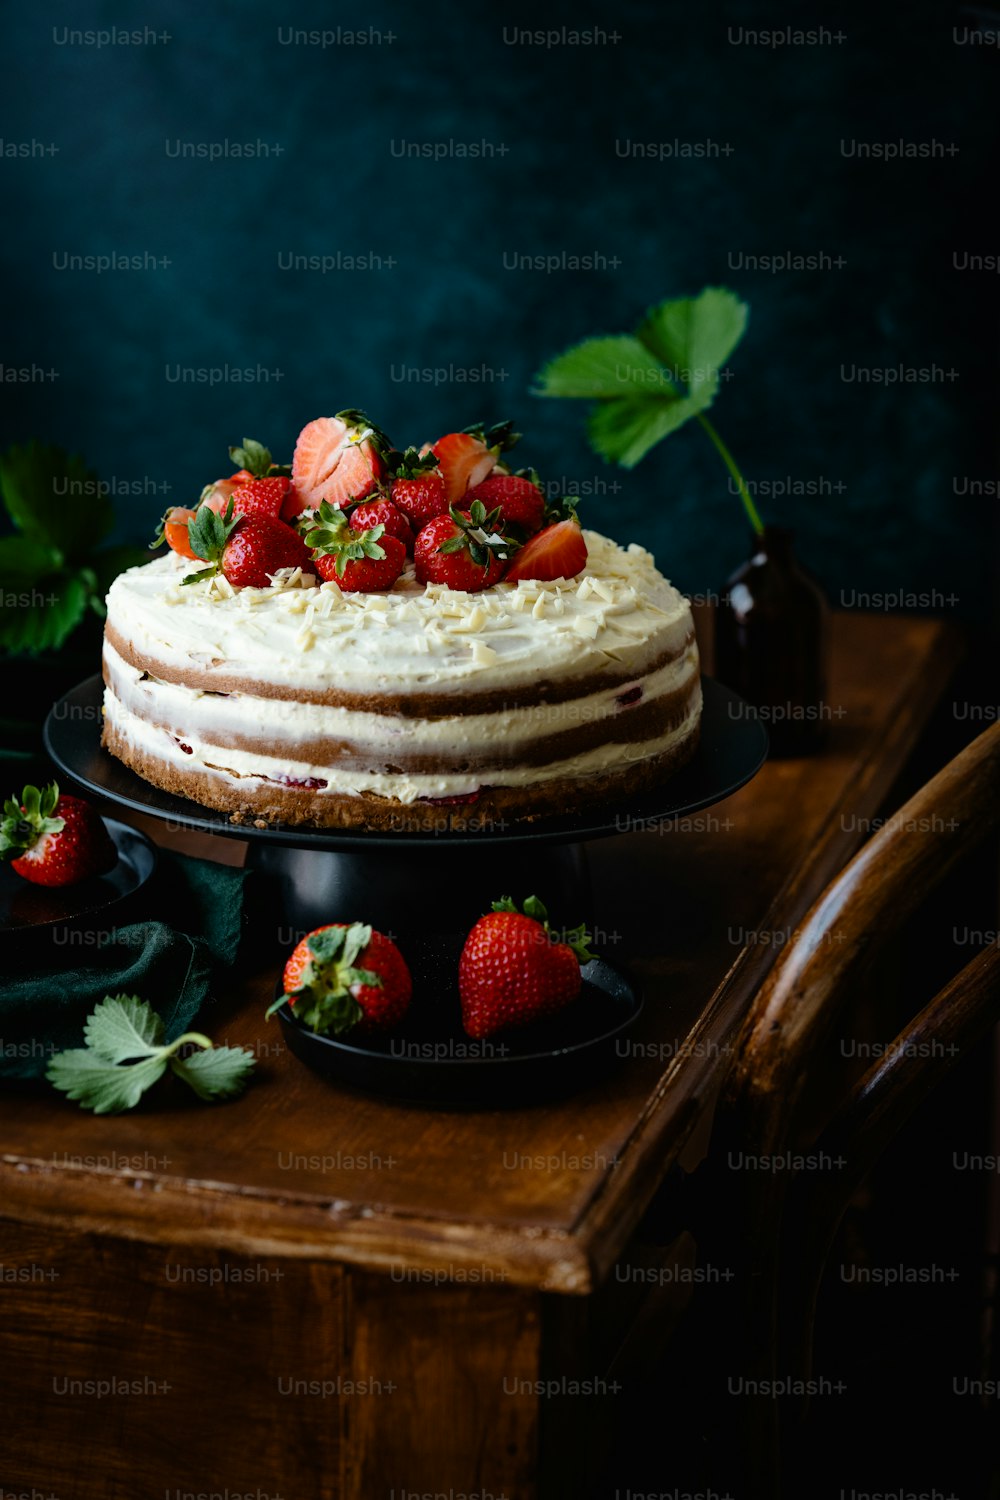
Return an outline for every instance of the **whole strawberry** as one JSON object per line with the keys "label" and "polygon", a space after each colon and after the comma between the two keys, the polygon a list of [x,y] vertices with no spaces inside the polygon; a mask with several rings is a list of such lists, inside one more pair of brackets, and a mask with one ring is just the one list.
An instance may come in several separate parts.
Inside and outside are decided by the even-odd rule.
{"label": "whole strawberry", "polygon": [[506,1028],[524,1026],[557,1013],[578,998],[582,984],[580,966],[595,956],[587,949],[588,935],[582,926],[565,934],[565,941],[559,941],[550,931],[545,906],[535,897],[528,897],[520,912],[511,898],[505,896],[473,926],[466,940],[459,963],[459,985],[464,1030],[473,1038],[484,1038]]}
{"label": "whole strawberry", "polygon": [[285,1001],[293,1007],[297,1019],[317,1033],[340,1035],[356,1027],[363,1032],[385,1032],[398,1025],[408,1010],[412,994],[412,980],[402,953],[390,939],[367,925],[336,923],[317,928],[300,941],[286,963],[283,980],[284,996],[268,1009],[268,1016]]}
{"label": "whole strawberry", "polygon": [[363,532],[382,525],[385,534],[402,542],[408,555],[413,555],[414,533],[407,516],[390,500],[372,498],[352,509],[349,515],[349,523],[352,531]]}
{"label": "whole strawberry", "polygon": [[445,491],[445,479],[439,468],[436,454],[432,451],[421,454],[411,447],[403,453],[392,452],[386,460],[392,503],[404,514],[416,532],[436,516],[447,512],[449,503]]}
{"label": "whole strawberry", "polygon": [[197,556],[191,549],[188,532],[189,523],[196,517],[196,510],[182,507],[171,507],[163,515],[158,532],[150,546],[150,550],[154,550],[165,540],[171,550],[181,556],[194,560]]}
{"label": "whole strawberry", "polygon": [[280,517],[284,501],[291,483],[287,476],[270,476],[262,478],[252,478],[234,488],[232,492],[235,513],[245,515],[264,515],[276,520]]}
{"label": "whole strawberry", "polygon": [[499,510],[487,513],[481,501],[474,501],[470,511],[461,511],[453,506],[447,514],[436,517],[421,530],[415,544],[414,553],[417,581],[443,584],[453,589],[471,592],[480,591],[500,581],[510,558],[516,550],[517,543],[499,532]]}
{"label": "whole strawberry", "polygon": [[494,474],[466,492],[464,504],[468,505],[474,500],[479,499],[489,511],[498,506],[503,526],[518,526],[524,532],[530,534],[537,532],[542,525],[545,502],[537,481],[524,474]]}
{"label": "whole strawberry", "polygon": [[0,830],[0,860],[9,862],[16,873],[32,883],[51,887],[64,886],[107,873],[117,863],[117,851],[99,814],[88,802],[71,795],[60,796],[57,783],[53,782],[40,790],[31,784],[25,787],[20,799],[5,799]]}
{"label": "whole strawberry", "polygon": [[273,574],[282,569],[299,567],[308,572],[314,571],[309,552],[298,533],[289,525],[267,514],[236,515],[234,500],[230,497],[223,516],[203,504],[188,528],[189,543],[197,557],[210,565],[184,577],[182,584],[191,584],[221,572],[233,587],[268,588]]}
{"label": "whole strawberry", "polygon": [[386,534],[382,523],[364,531],[354,530],[341,510],[323,502],[317,514],[317,524],[305,532],[306,545],[311,549],[316,569],[324,580],[335,581],[347,592],[371,592],[391,589],[403,570],[407,552],[402,541]]}

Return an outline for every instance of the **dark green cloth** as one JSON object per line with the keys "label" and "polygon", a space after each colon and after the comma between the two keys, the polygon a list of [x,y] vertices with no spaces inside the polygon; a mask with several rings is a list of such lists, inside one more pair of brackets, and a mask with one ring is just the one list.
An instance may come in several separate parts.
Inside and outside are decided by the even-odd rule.
{"label": "dark green cloth", "polygon": [[88,948],[81,963],[68,968],[49,963],[45,968],[0,978],[0,1076],[13,1080],[41,1077],[53,1053],[82,1044],[84,1021],[104,995],[134,994],[150,1002],[163,1018],[170,1041],[192,1026],[209,994],[214,973],[235,960],[241,931],[244,871],[163,852],[143,905],[147,911],[169,910],[173,921],[140,920],[113,930],[99,947]]}

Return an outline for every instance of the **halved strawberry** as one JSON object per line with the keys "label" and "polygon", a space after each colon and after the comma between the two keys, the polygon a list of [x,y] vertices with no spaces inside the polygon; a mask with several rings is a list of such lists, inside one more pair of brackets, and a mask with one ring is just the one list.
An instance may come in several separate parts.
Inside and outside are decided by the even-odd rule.
{"label": "halved strawberry", "polygon": [[293,486],[299,502],[299,511],[318,507],[323,501],[342,507],[364,498],[374,489],[383,471],[383,455],[390,446],[384,434],[360,411],[346,410],[333,417],[321,417],[307,424],[299,435],[293,456],[292,473]]}
{"label": "halved strawberry", "polygon": [[574,519],[567,519],[549,526],[531,538],[517,553],[505,576],[506,582],[515,582],[521,579],[534,579],[548,581],[559,578],[573,578],[586,566],[588,553],[579,523]]}
{"label": "halved strawberry", "polygon": [[483,424],[477,424],[460,432],[449,433],[431,445],[444,478],[446,499],[449,506],[457,504],[465,497],[467,490],[483,482],[496,464],[501,452],[514,446],[521,435],[512,431],[513,424],[509,421],[486,430]]}

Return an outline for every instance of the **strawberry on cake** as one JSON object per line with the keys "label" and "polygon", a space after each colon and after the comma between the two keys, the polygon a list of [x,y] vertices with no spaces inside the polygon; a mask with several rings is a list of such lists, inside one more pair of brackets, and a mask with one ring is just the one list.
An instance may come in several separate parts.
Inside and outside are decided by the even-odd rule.
{"label": "strawberry on cake", "polygon": [[167,554],[117,577],[109,592],[104,651],[104,745],[147,781],[244,821],[400,831],[479,829],[563,812],[651,789],[688,760],[697,745],[701,708],[699,662],[689,607],[640,545],[623,546],[580,526],[572,498],[550,503],[534,470],[512,470],[505,456],[518,440],[509,423],[447,434],[433,444],[397,450],[363,413],[351,410],[310,422],[299,436],[291,466],[276,465],[265,447],[249,440],[229,451],[237,472],[206,487],[196,507],[168,511],[159,535]]}

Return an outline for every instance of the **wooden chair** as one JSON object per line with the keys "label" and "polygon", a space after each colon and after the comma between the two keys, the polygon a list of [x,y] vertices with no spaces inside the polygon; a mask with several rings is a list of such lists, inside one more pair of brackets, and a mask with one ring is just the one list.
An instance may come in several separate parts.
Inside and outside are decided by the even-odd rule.
{"label": "wooden chair", "polygon": [[[776,964],[748,1016],[724,1095],[709,1158],[710,1182],[721,1188],[717,1162],[729,1150],[775,1157],[802,1149],[799,1124],[803,1099],[835,1024],[877,950],[941,881],[1000,822],[1000,723],[972,742],[876,833],[812,907],[798,935]],[[907,1026],[811,1138],[810,1151],[844,1163],[838,1172],[740,1172],[733,1206],[731,1179],[723,1254],[737,1257],[737,1300],[721,1336],[744,1374],[758,1381],[809,1374],[816,1297],[830,1245],[855,1190],[881,1153],[930,1090],[1000,1018],[1000,949],[995,945],[973,959]],[[741,1493],[774,1499],[780,1494],[781,1438],[778,1401],[769,1397],[743,1402]],[[787,1406],[780,1417],[787,1437]]]}

